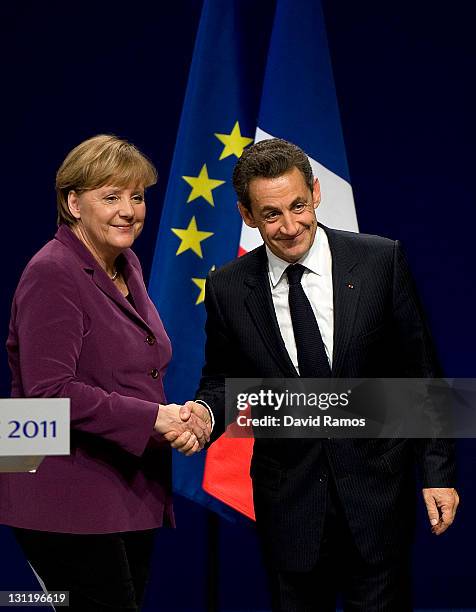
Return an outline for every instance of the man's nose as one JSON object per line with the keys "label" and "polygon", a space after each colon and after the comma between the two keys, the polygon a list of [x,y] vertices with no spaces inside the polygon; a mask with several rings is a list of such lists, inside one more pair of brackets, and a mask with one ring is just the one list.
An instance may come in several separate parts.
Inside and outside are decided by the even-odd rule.
{"label": "man's nose", "polygon": [[293,236],[299,232],[299,226],[297,221],[292,214],[284,214],[282,220],[281,227],[280,229],[281,233],[289,236]]}

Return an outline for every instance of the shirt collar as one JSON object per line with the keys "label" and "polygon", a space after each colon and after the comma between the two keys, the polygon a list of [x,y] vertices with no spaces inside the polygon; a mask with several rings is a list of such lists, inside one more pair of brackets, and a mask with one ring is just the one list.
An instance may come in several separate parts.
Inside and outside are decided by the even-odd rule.
{"label": "shirt collar", "polygon": [[[329,269],[326,265],[327,255],[329,252],[329,246],[327,236],[324,230],[318,225],[311,249],[297,262],[301,264],[310,271],[318,275],[325,275]],[[280,282],[286,269],[290,264],[286,261],[276,256],[266,244],[266,250],[268,261],[269,274],[273,288]]]}

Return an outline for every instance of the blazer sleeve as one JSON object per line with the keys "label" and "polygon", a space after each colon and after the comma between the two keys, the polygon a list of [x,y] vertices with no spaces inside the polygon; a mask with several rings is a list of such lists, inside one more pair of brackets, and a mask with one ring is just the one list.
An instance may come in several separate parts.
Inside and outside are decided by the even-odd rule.
{"label": "blazer sleeve", "polygon": [[199,387],[195,398],[206,403],[214,414],[215,423],[211,438],[211,443],[222,434],[225,428],[225,379],[233,371],[231,364],[233,356],[233,346],[225,322],[221,313],[213,281],[213,272],[208,277],[206,282],[205,303],[207,315],[205,330],[206,330],[205,361]]}
{"label": "blazer sleeve", "polygon": [[40,260],[28,266],[22,277],[13,302],[9,341],[7,343],[11,370],[18,369],[23,393],[26,397],[62,397],[71,399],[71,425],[72,429],[99,436],[118,445],[128,452],[138,456],[142,455],[151,437],[158,410],[158,403],[121,395],[115,392],[110,393],[79,378],[77,372],[84,336],[87,332],[80,294],[73,277],[58,263]]}
{"label": "blazer sleeve", "polygon": [[[396,324],[397,337],[400,343],[400,353],[404,362],[404,375],[409,378],[439,378],[443,376],[431,336],[408,264],[400,243],[396,241],[394,247],[393,304],[393,313]],[[455,487],[456,475],[455,443],[450,439],[423,439],[415,441],[415,450],[423,487]]]}

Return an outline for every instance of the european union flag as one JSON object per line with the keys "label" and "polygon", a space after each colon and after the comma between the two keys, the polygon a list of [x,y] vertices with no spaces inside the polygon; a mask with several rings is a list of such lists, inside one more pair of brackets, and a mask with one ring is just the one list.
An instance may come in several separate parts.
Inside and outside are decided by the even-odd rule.
{"label": "european union flag", "polygon": [[[236,200],[231,183],[232,170],[237,159],[254,138],[275,3],[268,0],[257,2],[250,0],[231,1],[205,0],[200,21],[175,151],[170,174],[153,263],[149,291],[158,308],[173,345],[173,359],[166,378],[166,391],[169,401],[181,403],[194,397],[203,364],[205,311],[203,303],[206,276],[213,267],[221,265],[237,256],[241,230],[241,220],[236,209]],[[204,452],[190,458],[174,453],[174,487],[176,491],[206,505],[223,506],[202,490]]]}
{"label": "european union flag", "polygon": [[[279,136],[296,143],[308,153],[314,173],[320,181],[323,200],[319,210],[319,220],[332,227],[357,231],[357,220],[349,176],[322,10],[319,0],[205,0],[195,49],[155,256],[150,291],[158,306],[173,344],[174,358],[166,380],[169,400],[179,402],[193,398],[203,360],[205,311],[202,305],[207,272],[258,245],[259,234],[241,223],[230,178],[235,161],[252,141]],[[223,437],[208,450],[204,487],[215,496],[252,519],[254,515],[248,467],[253,441]],[[202,490],[203,453],[193,458],[175,457],[174,480],[176,490],[207,505],[213,498]]]}

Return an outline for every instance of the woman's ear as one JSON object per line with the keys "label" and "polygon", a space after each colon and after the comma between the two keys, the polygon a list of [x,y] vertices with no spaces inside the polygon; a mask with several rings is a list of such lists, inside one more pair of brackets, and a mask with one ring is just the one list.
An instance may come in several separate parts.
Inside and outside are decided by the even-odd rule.
{"label": "woman's ear", "polygon": [[79,220],[81,218],[80,207],[80,197],[75,190],[71,190],[68,194],[68,198],[67,202],[68,204],[68,208],[71,214],[74,218]]}

